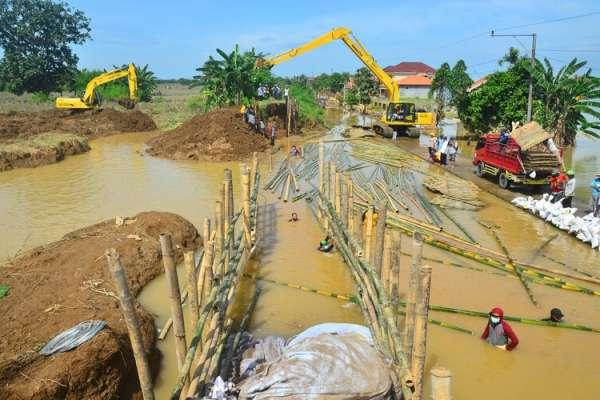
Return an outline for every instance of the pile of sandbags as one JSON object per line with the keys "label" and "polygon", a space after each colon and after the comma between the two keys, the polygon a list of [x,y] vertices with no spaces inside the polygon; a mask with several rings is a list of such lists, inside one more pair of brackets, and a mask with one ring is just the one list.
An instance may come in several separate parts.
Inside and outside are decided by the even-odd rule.
{"label": "pile of sandbags", "polygon": [[553,203],[553,196],[546,194],[537,200],[530,196],[526,197],[518,197],[512,200],[512,203],[519,207],[527,210],[533,214],[551,223],[560,229],[575,235],[580,240],[585,243],[589,243],[592,248],[597,248],[600,252],[600,218],[594,217],[592,213],[581,217],[576,216],[576,208],[563,207],[561,199]]}

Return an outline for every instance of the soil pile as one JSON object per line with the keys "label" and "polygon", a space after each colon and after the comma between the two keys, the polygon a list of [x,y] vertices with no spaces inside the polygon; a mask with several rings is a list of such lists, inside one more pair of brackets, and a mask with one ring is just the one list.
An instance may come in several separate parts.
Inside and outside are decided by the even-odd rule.
{"label": "soil pile", "polygon": [[155,130],[156,126],[150,117],[140,111],[120,111],[113,109],[107,108],[77,112],[73,112],[65,110],[55,110],[35,112],[18,112],[6,114],[0,114],[0,140],[28,137],[48,132],[70,133],[91,138],[117,133],[130,132],[137,132]]}
{"label": "soil pile", "polygon": [[245,121],[237,108],[225,108],[198,115],[189,120],[174,130],[152,138],[146,143],[150,146],[147,151],[150,155],[172,159],[183,159],[217,161],[227,161],[243,159],[256,151],[262,151],[266,149],[269,143],[263,135],[252,130]]}
{"label": "soil pile", "polygon": [[[202,242],[194,226],[177,215],[157,212],[145,212],[137,215],[122,226],[117,226],[113,219],[73,232],[56,242],[36,248],[0,267],[0,283],[10,286],[9,295],[0,299],[0,314],[2,318],[2,333],[0,337],[0,399],[40,399],[63,398],[84,399],[141,398],[135,365],[126,327],[117,299],[111,295],[114,289],[104,255],[106,249],[113,247],[120,252],[132,294],[136,294],[163,269],[158,238],[161,232],[171,232],[178,257],[182,258],[182,250],[195,248]],[[74,350],[46,357],[38,354],[39,349],[54,336],[80,322],[91,319],[107,321],[107,326],[94,337]],[[151,364],[158,368],[158,352],[154,350],[155,328],[152,316],[138,304],[137,307],[147,352],[152,354]]]}

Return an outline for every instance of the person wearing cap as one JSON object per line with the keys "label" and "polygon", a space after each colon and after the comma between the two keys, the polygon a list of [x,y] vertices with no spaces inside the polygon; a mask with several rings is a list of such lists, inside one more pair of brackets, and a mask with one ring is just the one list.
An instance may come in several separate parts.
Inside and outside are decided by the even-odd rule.
{"label": "person wearing cap", "polygon": [[550,193],[553,197],[551,202],[555,202],[562,198],[566,181],[567,181],[566,176],[558,170],[554,170],[551,177],[549,181],[550,187]]}
{"label": "person wearing cap", "polygon": [[486,340],[490,344],[498,348],[510,351],[514,350],[518,346],[519,341],[511,326],[504,320],[504,314],[502,308],[496,307],[490,310],[488,322],[480,339]]}
{"label": "person wearing cap", "polygon": [[567,172],[568,179],[565,185],[564,194],[564,199],[562,203],[563,207],[572,207],[572,200],[574,195],[576,183],[575,175],[573,170],[570,168]]}
{"label": "person wearing cap", "polygon": [[595,217],[600,217],[600,173],[597,173],[591,183],[590,188],[591,186],[592,202],[592,212]]}
{"label": "person wearing cap", "polygon": [[550,312],[550,316],[547,318],[542,319],[542,321],[559,323],[563,321],[562,320],[564,316],[562,312],[559,308],[552,308]]}

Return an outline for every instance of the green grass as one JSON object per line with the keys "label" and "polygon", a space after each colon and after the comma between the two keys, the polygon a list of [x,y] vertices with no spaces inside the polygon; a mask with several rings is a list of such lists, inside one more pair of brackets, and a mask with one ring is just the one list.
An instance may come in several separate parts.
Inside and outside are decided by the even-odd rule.
{"label": "green grass", "polygon": [[192,89],[184,85],[178,84],[159,84],[158,89],[158,95],[154,97],[151,102],[139,103],[137,106],[141,111],[151,116],[161,131],[170,130],[175,128],[198,113],[204,112],[202,102],[203,101],[198,88]]}
{"label": "green grass", "polygon": [[0,144],[0,152],[20,154],[30,153],[40,150],[52,148],[58,148],[61,144],[66,142],[75,143],[87,143],[87,139],[77,135],[66,133],[44,133],[36,136],[22,138],[10,139]]}
{"label": "green grass", "polygon": [[6,296],[8,293],[10,289],[10,286],[6,285],[0,285],[0,299]]}
{"label": "green grass", "polygon": [[294,85],[290,86],[290,94],[297,103],[298,105],[298,110],[299,118],[303,126],[308,127],[324,124],[324,110],[316,101],[314,92],[311,88]]}

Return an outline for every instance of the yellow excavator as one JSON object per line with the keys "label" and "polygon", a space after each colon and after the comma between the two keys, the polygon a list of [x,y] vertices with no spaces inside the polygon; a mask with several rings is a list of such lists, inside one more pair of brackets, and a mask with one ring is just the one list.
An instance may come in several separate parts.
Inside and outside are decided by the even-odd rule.
{"label": "yellow excavator", "polygon": [[[404,102],[400,102],[400,94],[398,86],[388,74],[377,64],[375,60],[352,33],[349,29],[343,27],[335,28],[321,36],[314,39],[296,48],[290,50],[268,59],[259,60],[257,66],[273,66],[291,59],[335,40],[341,39],[347,46],[363,63],[387,89],[388,93],[389,103],[386,111],[381,119],[382,123],[401,133],[405,133],[410,128],[416,126],[433,126],[434,122],[434,113],[428,112],[418,112],[414,103]],[[373,128],[377,134],[383,134],[383,127],[374,124]]]}
{"label": "yellow excavator", "polygon": [[84,94],[81,98],[57,98],[55,104],[56,108],[63,109],[90,109],[95,108],[100,105],[100,101],[96,91],[96,88],[107,83],[126,77],[128,78],[129,95],[128,99],[119,100],[119,104],[128,109],[133,109],[138,100],[137,91],[138,90],[136,69],[134,64],[130,63],[127,67],[107,72],[100,75],[94,78],[87,83]]}

